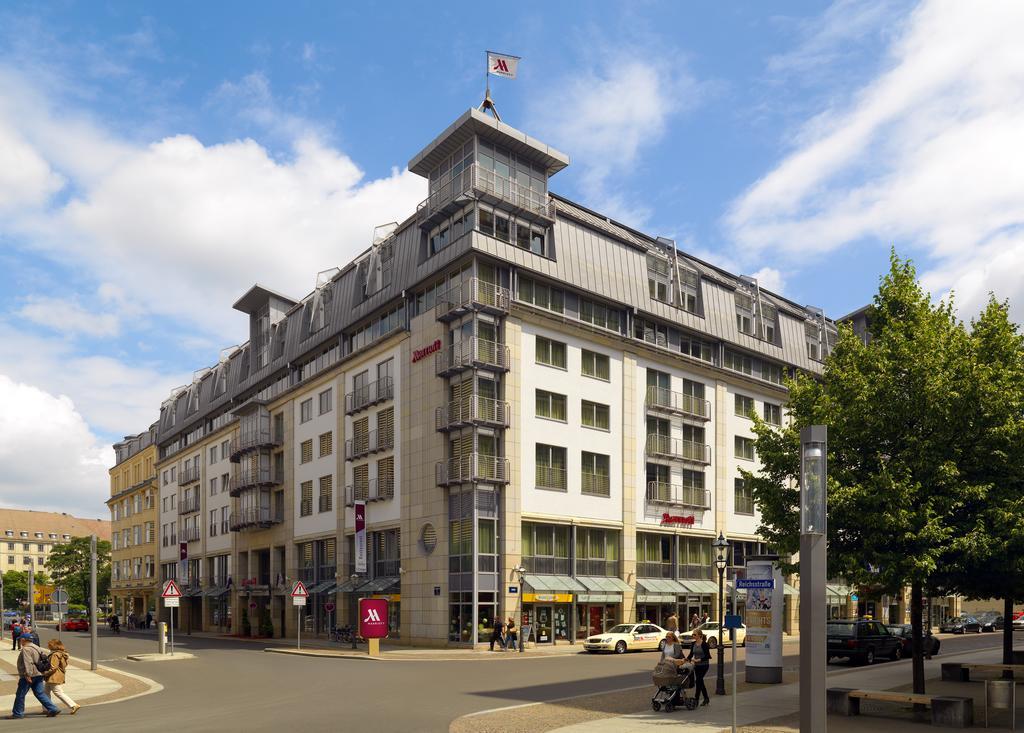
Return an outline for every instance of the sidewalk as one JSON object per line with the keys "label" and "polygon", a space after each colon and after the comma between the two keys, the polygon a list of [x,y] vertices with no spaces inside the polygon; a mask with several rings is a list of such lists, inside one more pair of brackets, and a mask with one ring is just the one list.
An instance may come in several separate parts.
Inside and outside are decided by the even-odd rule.
{"label": "sidewalk", "polygon": [[[68,695],[83,707],[122,701],[163,690],[162,685],[144,677],[101,666],[95,671],[89,670],[89,662],[71,657],[67,677],[64,688]],[[3,648],[0,652],[0,714],[12,709],[17,685],[17,662],[18,652]],[[29,716],[41,709],[30,691],[26,701],[26,712]],[[68,712],[61,705],[63,713]]]}

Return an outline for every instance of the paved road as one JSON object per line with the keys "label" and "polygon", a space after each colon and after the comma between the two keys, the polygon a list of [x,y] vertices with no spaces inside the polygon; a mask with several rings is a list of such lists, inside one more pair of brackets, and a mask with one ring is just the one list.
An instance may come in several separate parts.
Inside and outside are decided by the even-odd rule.
{"label": "paved road", "polygon": [[[375,662],[265,654],[262,644],[219,639],[178,637],[176,647],[196,654],[198,659],[159,663],[132,663],[122,659],[129,653],[154,651],[154,639],[128,635],[110,637],[104,628],[100,640],[100,658],[104,664],[152,678],[165,686],[164,692],[110,705],[84,709],[74,718],[63,715],[57,719],[62,730],[151,731],[297,730],[361,729],[377,733],[404,732],[444,733],[452,719],[474,711],[648,684],[656,658],[653,653],[601,656],[578,654],[564,656],[487,659],[464,661]],[[998,646],[998,635],[943,637],[943,653]],[[76,657],[89,658],[89,635],[64,632],[64,641]],[[788,668],[798,666],[797,645],[787,645],[784,663]],[[33,717],[31,727],[50,727],[55,722]],[[53,632],[43,629],[44,642]]]}

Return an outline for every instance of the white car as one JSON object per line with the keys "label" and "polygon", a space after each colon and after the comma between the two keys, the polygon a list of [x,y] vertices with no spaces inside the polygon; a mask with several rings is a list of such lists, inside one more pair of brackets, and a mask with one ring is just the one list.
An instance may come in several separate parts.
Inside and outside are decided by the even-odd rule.
{"label": "white car", "polygon": [[[708,621],[698,627],[706,638],[710,647],[717,647],[720,638],[723,644],[727,646],[731,645],[729,629],[725,629],[724,636],[720,629],[718,622]],[[735,629],[735,633],[736,641],[739,646],[745,646],[745,642],[746,628],[744,624]],[[693,642],[693,631],[688,631],[680,635],[680,643],[684,646],[691,646]]]}
{"label": "white car", "polygon": [[618,624],[606,632],[590,636],[584,641],[583,648],[588,652],[593,653],[603,651],[614,652],[620,654],[630,650],[660,650],[664,645],[664,640],[667,630],[653,624],[643,623],[639,624]]}
{"label": "white car", "polygon": [[1012,625],[1015,630],[1024,629],[1024,615],[1020,616],[1020,617],[1016,618],[1012,621]]}

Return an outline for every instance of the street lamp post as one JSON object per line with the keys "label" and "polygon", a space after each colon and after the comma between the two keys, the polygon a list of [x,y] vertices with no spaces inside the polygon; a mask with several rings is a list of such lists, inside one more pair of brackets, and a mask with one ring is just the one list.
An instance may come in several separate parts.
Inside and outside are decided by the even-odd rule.
{"label": "street lamp post", "polygon": [[718,589],[718,622],[719,626],[718,643],[718,662],[715,695],[726,695],[724,675],[724,640],[723,635],[725,631],[724,626],[724,576],[728,561],[728,550],[730,545],[721,531],[719,535],[712,545],[716,552],[715,564],[717,568],[719,580]]}
{"label": "street lamp post", "polygon": [[827,458],[827,426],[813,425],[801,429],[800,517],[801,521],[800,556],[800,730],[825,732],[826,728],[826,676],[827,656],[826,623],[826,598]]}
{"label": "street lamp post", "polygon": [[522,598],[523,590],[523,580],[526,570],[524,566],[520,565],[512,569],[515,575],[518,585],[518,617],[517,625],[519,628],[518,642],[519,640],[519,653],[523,653],[526,641],[523,637],[522,614],[523,602]]}
{"label": "street lamp post", "polygon": [[[355,622],[350,624],[351,631],[350,633],[352,650],[356,650],[357,647],[356,642],[356,636],[359,628],[358,619],[358,611],[359,605],[357,599],[356,604]],[[353,587],[353,593],[354,595],[355,583],[361,577],[357,574],[353,573],[350,577]]]}

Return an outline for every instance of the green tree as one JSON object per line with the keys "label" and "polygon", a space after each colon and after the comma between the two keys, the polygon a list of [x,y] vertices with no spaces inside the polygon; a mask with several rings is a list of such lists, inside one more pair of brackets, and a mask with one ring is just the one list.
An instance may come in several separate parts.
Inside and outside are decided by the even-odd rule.
{"label": "green tree", "polygon": [[[90,555],[91,537],[74,537],[68,542],[55,545],[47,559],[46,565],[57,583],[68,590],[70,602],[88,604],[90,597],[90,588],[91,560]],[[103,599],[109,591],[109,582],[111,555],[111,543],[105,540],[97,540],[97,578],[98,582],[97,599]],[[99,582],[105,575],[107,579],[107,589],[99,588]]]}
{"label": "green tree", "polygon": [[893,593],[906,584],[911,586],[914,692],[924,692],[922,637],[923,594],[958,529],[958,511],[984,497],[985,489],[974,485],[959,469],[963,448],[962,434],[970,414],[969,398],[960,387],[970,375],[969,337],[949,303],[935,305],[917,282],[914,266],[894,255],[870,310],[871,340],[866,345],[845,326],[820,378],[804,374],[790,383],[789,408],[794,424],[781,430],[755,420],[756,448],[764,468],[757,475],[744,472],[761,511],[763,537],[783,553],[799,552],[799,427],[815,424],[828,424],[828,574]]}
{"label": "green tree", "polygon": [[[3,605],[5,609],[19,609],[21,603],[28,603],[28,571],[9,570],[3,574],[3,582],[4,590]],[[50,578],[45,572],[40,571],[35,574],[35,584],[40,585],[50,585]]]}

